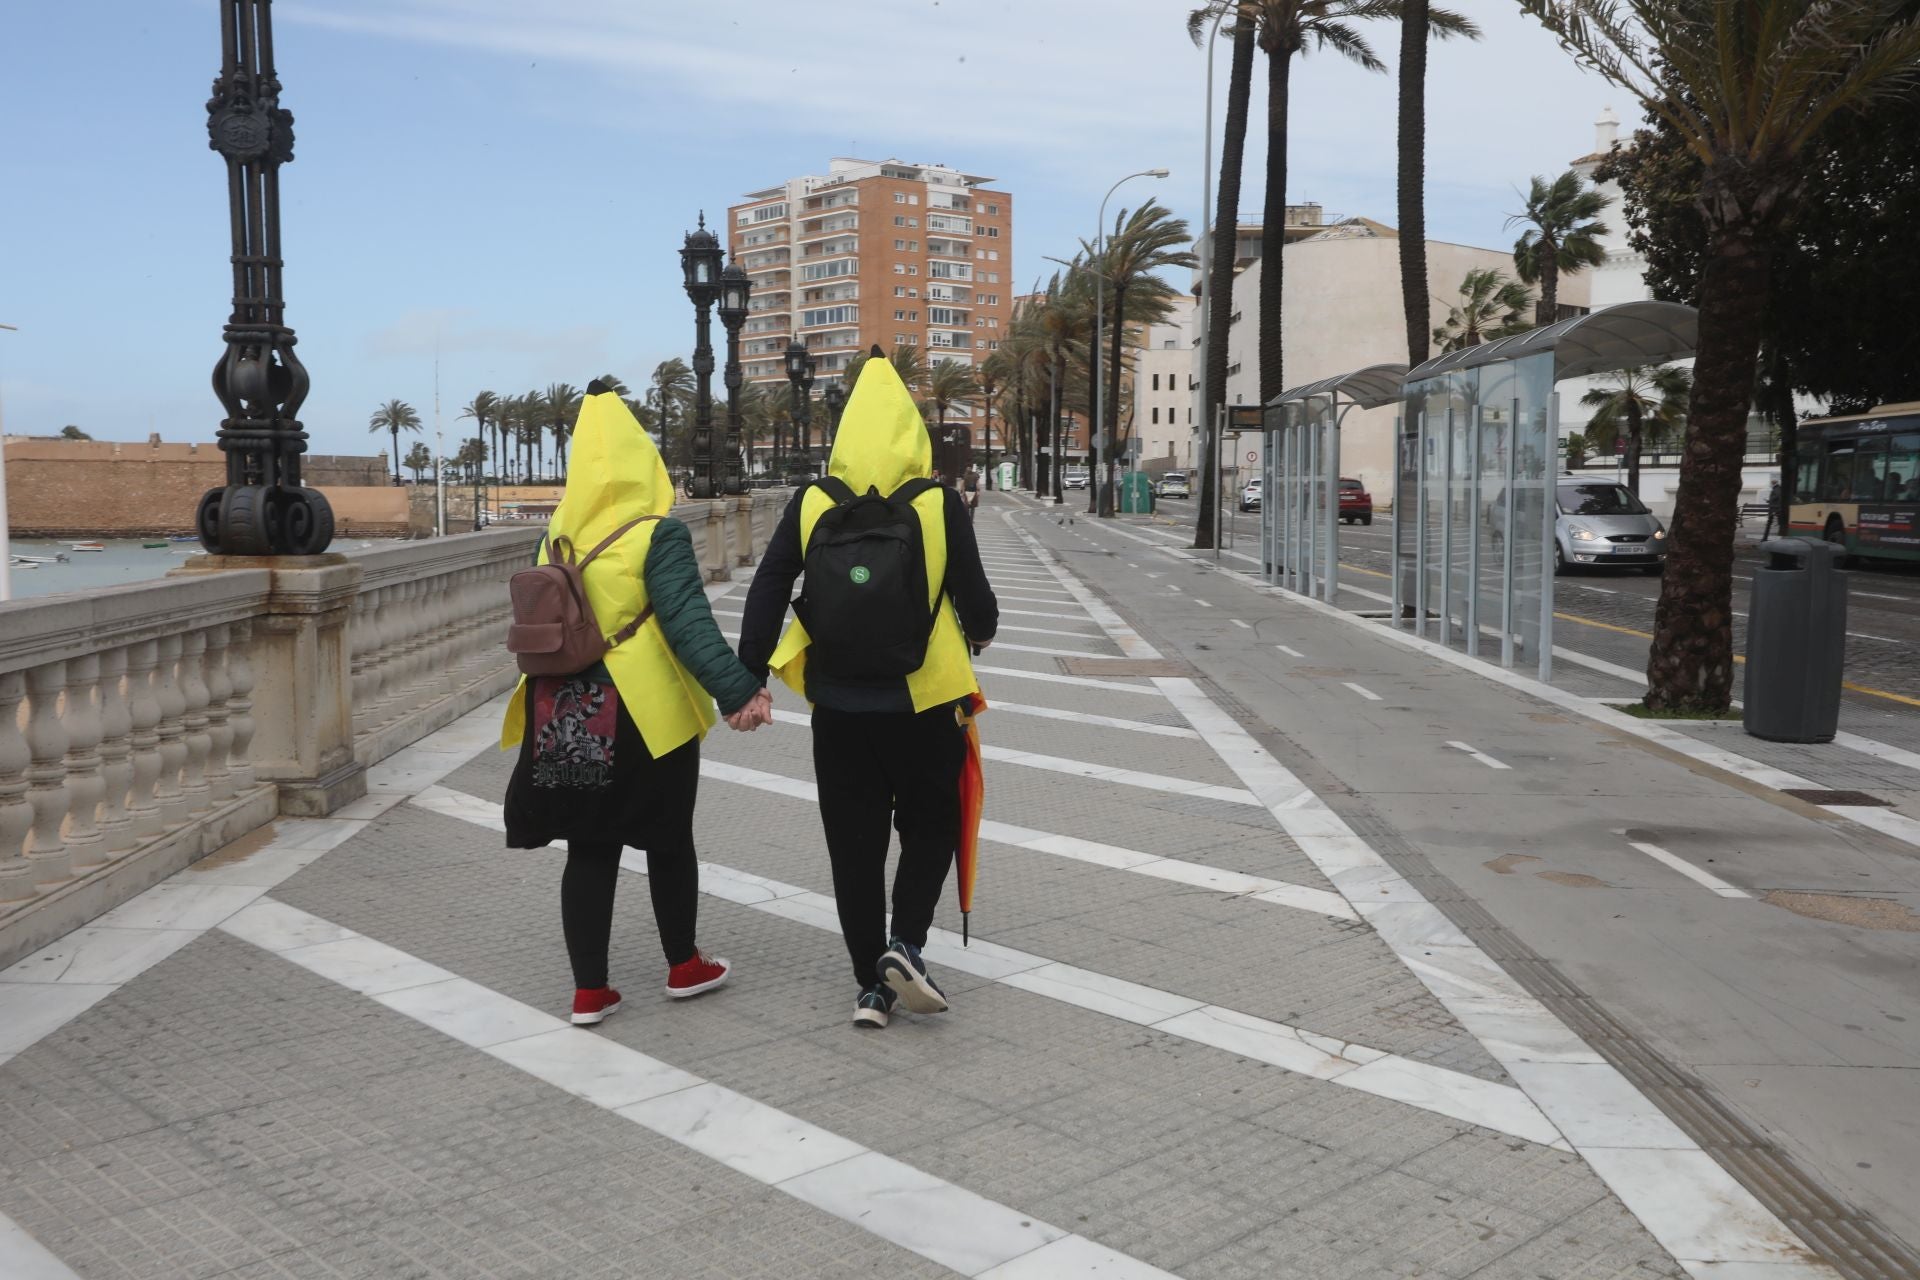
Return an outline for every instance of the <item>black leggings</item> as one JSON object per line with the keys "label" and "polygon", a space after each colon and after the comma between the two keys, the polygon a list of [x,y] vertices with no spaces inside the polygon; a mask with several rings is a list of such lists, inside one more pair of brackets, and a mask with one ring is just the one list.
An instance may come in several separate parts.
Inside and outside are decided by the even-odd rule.
{"label": "black leggings", "polygon": [[[698,866],[691,827],[698,782],[698,742],[694,742],[651,763],[643,783],[650,790],[645,830],[634,832],[633,847],[646,850],[649,888],[662,947],[669,966],[694,956],[697,918]],[[622,844],[609,841],[571,840],[561,886],[561,912],[564,935],[577,987],[590,990],[608,985],[608,960],[613,909]]]}
{"label": "black leggings", "polygon": [[847,713],[816,705],[812,718],[814,757],[820,810],[830,858],[839,918],[857,982],[864,988],[878,982],[876,963],[888,944],[886,862],[893,829],[900,833],[901,852],[892,892],[892,934],[914,945],[923,947],[957,846],[960,826],[959,778],[967,747],[951,705],[918,713]]}

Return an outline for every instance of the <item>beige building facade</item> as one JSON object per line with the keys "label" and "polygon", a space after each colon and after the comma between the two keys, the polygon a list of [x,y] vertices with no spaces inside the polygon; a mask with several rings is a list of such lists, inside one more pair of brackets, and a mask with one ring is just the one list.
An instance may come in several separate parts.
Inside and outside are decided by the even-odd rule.
{"label": "beige building facade", "polygon": [[[1283,288],[1285,385],[1292,387],[1379,363],[1404,362],[1407,354],[1399,268],[1399,241],[1394,228],[1357,218],[1287,244]],[[1235,277],[1228,340],[1227,404],[1260,404],[1257,348],[1258,301],[1263,263],[1256,257]],[[1394,407],[1348,413],[1342,431],[1342,475],[1361,479],[1382,507],[1392,493]],[[1468,270],[1492,268],[1513,276],[1511,252],[1429,240],[1427,252],[1431,299],[1429,328],[1443,324]],[[1225,465],[1236,467],[1240,481],[1259,471],[1263,438],[1250,433],[1240,439]],[[1585,309],[1590,282],[1584,273],[1562,277],[1559,296],[1563,305]],[[1195,378],[1201,374],[1197,347],[1189,367]]]}
{"label": "beige building facade", "polygon": [[751,192],[728,212],[727,246],[754,283],[750,314],[742,333],[742,372],[749,383],[785,383],[784,352],[796,336],[815,358],[817,392],[838,378],[853,358],[873,345],[920,348],[928,364],[949,360],[978,366],[1005,336],[1013,314],[1013,196],[990,186],[992,179],[943,166],[835,158],[825,174],[803,175]]}
{"label": "beige building facade", "polygon": [[1192,467],[1194,461],[1193,430],[1194,400],[1193,386],[1198,301],[1188,295],[1173,300],[1173,310],[1164,322],[1144,327],[1131,372],[1132,436],[1140,441],[1140,465],[1151,474]]}

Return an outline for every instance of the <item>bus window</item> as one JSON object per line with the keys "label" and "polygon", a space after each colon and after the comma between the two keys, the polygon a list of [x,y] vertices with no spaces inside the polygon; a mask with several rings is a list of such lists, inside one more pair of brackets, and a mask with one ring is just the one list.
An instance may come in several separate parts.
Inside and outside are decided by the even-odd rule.
{"label": "bus window", "polygon": [[1855,441],[1849,440],[1829,444],[1824,470],[1822,499],[1827,502],[1848,502],[1853,500],[1853,489],[1852,485],[1855,449]]}
{"label": "bus window", "polygon": [[1857,442],[1853,473],[1852,491],[1856,502],[1877,502],[1884,499],[1889,460],[1887,436],[1863,438]]}
{"label": "bus window", "polygon": [[1920,502],[1920,434],[1904,434],[1893,436],[1890,441],[1890,456],[1888,461],[1885,500],[1891,502]]}
{"label": "bus window", "polygon": [[1791,501],[1799,503],[1818,502],[1819,488],[1820,447],[1817,441],[1809,441],[1799,445],[1796,456],[1796,476]]}

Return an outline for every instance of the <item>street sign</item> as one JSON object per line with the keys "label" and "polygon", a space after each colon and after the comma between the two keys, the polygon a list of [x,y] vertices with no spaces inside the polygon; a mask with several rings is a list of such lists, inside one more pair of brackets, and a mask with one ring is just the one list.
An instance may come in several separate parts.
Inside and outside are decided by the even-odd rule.
{"label": "street sign", "polygon": [[1246,460],[1250,463],[1257,462],[1259,456],[1256,451],[1249,451],[1246,455]]}

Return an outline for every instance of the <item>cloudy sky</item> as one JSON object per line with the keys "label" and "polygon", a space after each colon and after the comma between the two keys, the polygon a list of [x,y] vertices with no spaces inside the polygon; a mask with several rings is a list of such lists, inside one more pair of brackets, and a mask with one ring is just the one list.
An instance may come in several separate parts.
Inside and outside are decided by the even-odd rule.
{"label": "cloudy sky", "polygon": [[[474,390],[510,392],[611,371],[639,384],[656,362],[691,346],[690,308],[678,286],[677,246],[698,213],[842,155],[945,163],[995,177],[1018,197],[1014,277],[1027,282],[1091,233],[1105,187],[1130,171],[1165,165],[1171,179],[1130,183],[1112,207],[1153,195],[1198,225],[1206,61],[1187,39],[1179,0],[736,0],[727,6],[648,0],[282,0],[274,6],[283,103],[296,114],[296,161],[282,172],[288,309],[314,389],[302,413],[319,451],[375,451],[366,417],[388,397],[412,401],[432,428],[437,346],[441,413],[450,440]],[[207,385],[227,310],[225,181],[204,134],[204,105],[219,58],[217,6],[207,0],[98,0],[19,7],[0,46],[0,324],[0,407],[9,433],[52,433],[73,422],[100,438],[212,439],[220,413]],[[1430,63],[1429,235],[1488,247],[1511,244],[1515,187],[1592,149],[1594,117],[1622,95],[1577,68],[1510,0],[1468,0],[1485,40],[1438,46]],[[1315,54],[1294,73],[1289,198],[1393,221],[1394,81]],[[1258,216],[1264,147],[1254,138],[1243,214]],[[1383,60],[1393,62],[1396,32],[1371,32]]]}

